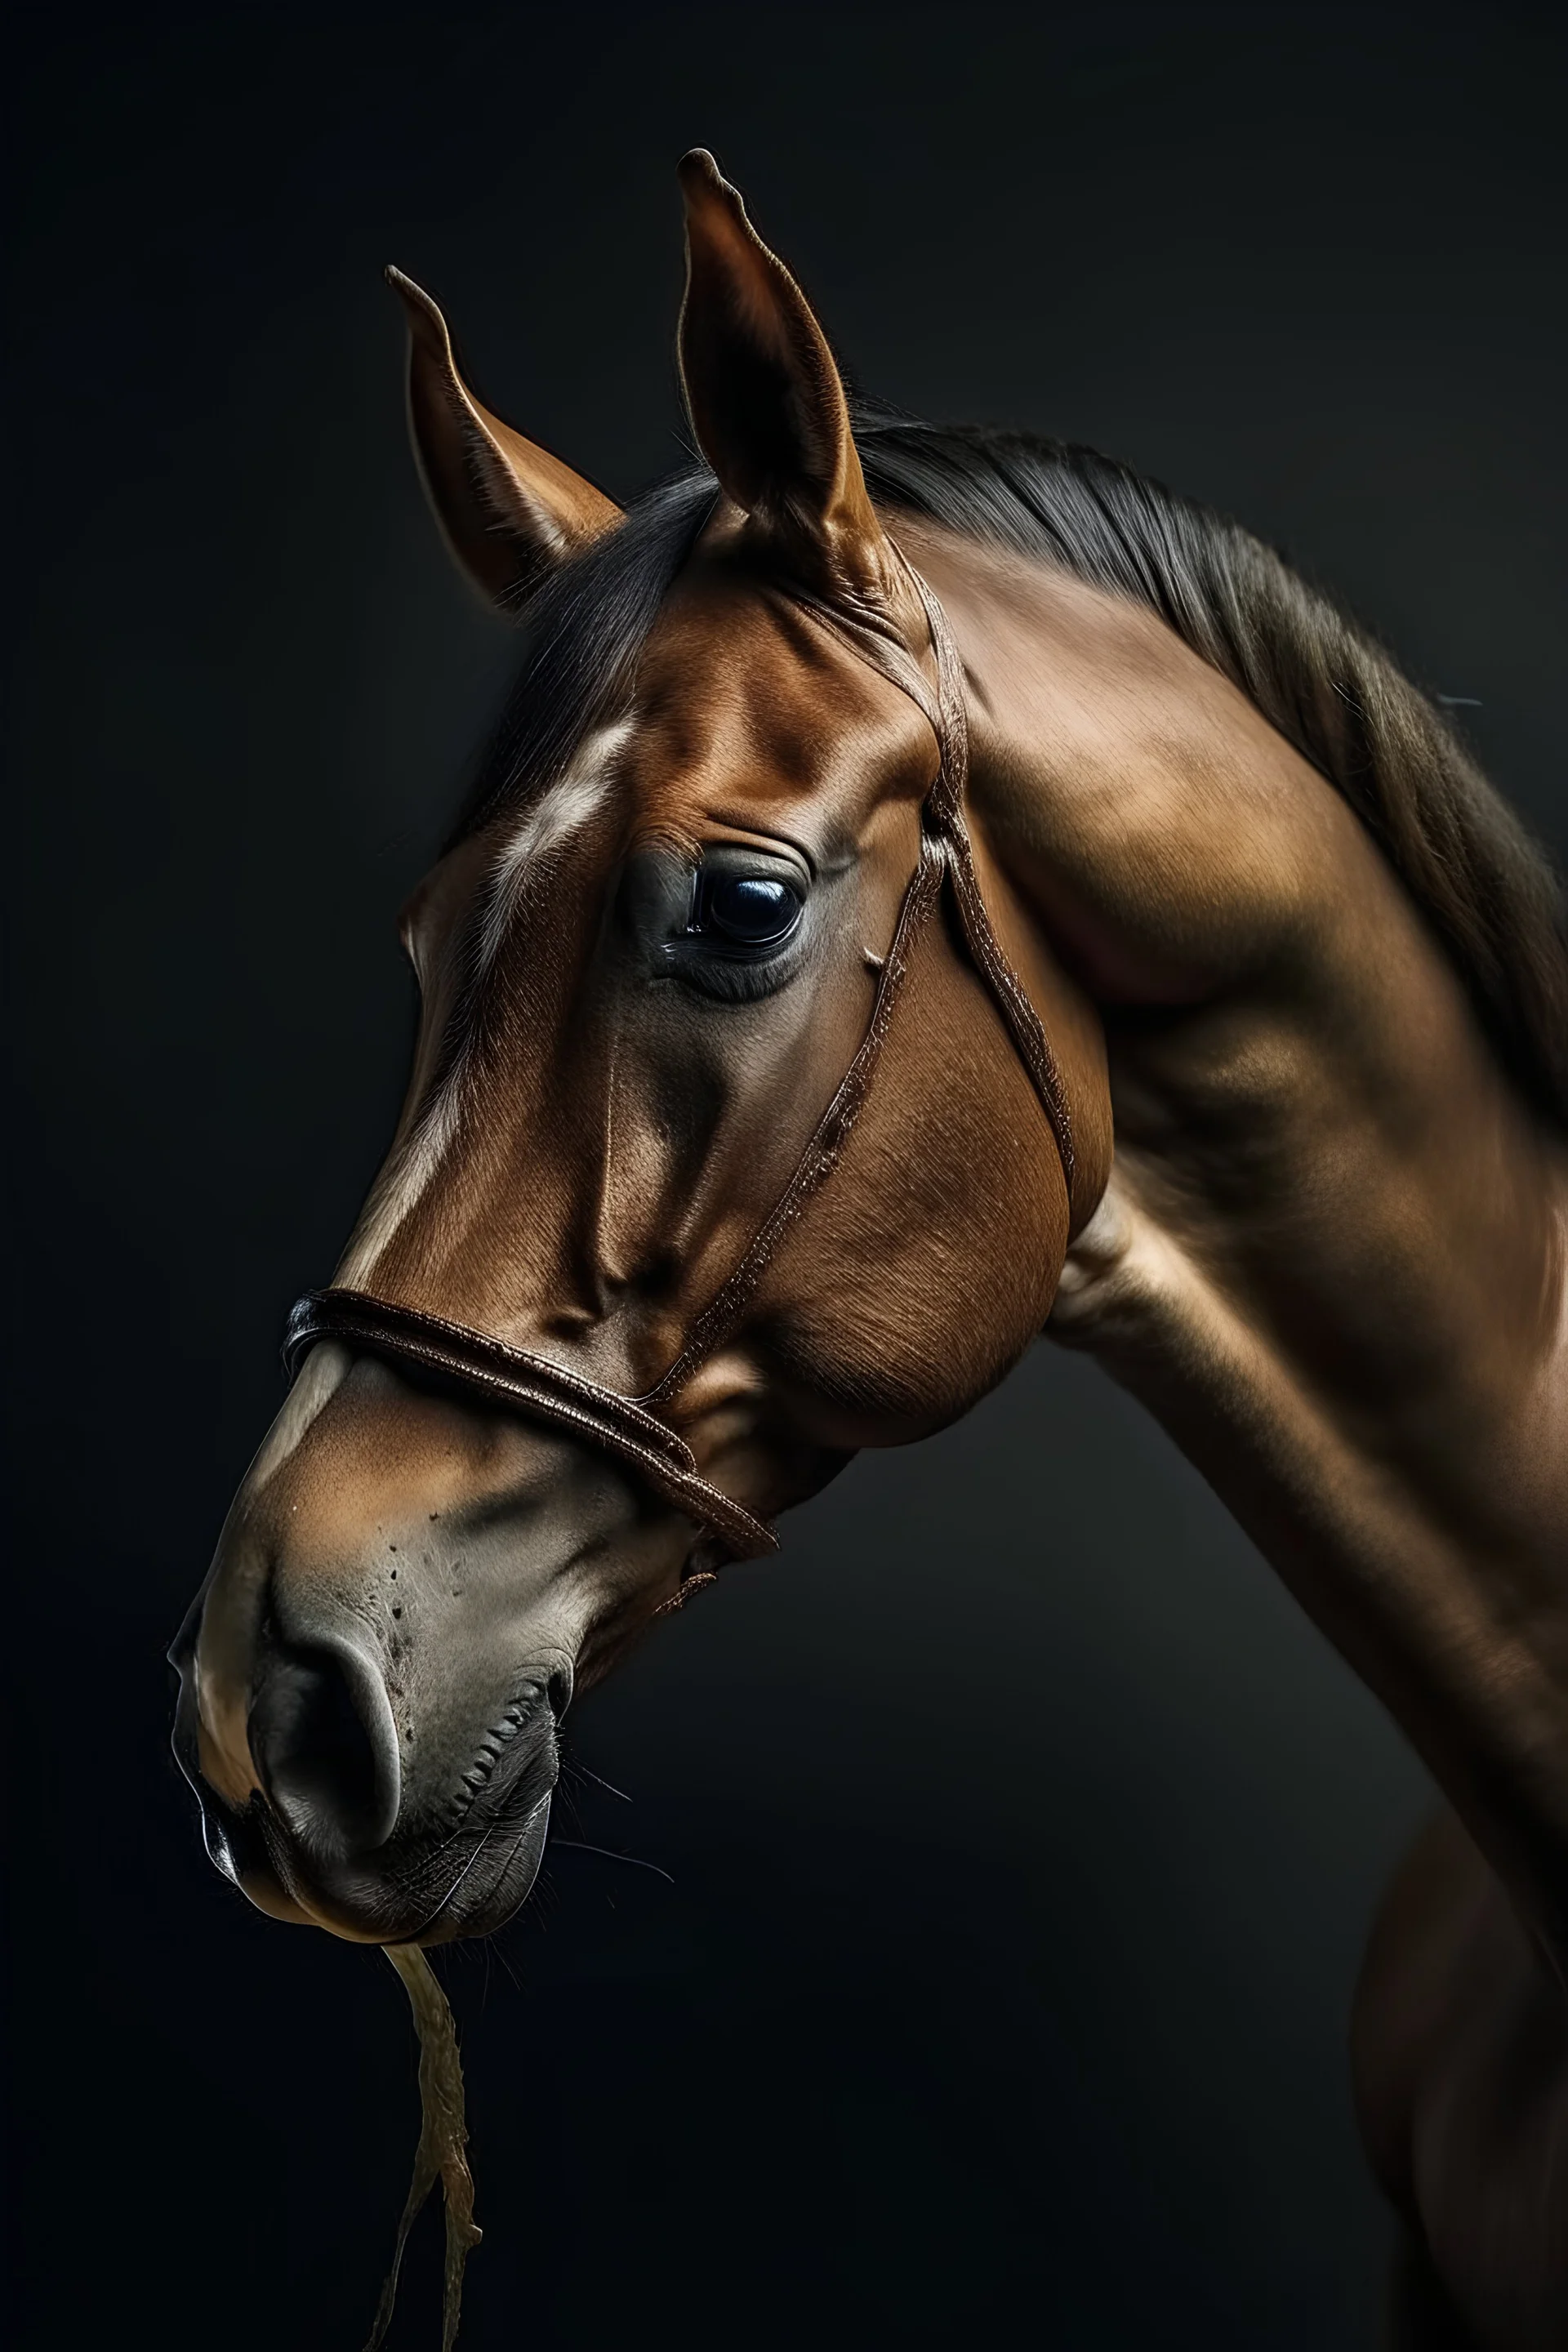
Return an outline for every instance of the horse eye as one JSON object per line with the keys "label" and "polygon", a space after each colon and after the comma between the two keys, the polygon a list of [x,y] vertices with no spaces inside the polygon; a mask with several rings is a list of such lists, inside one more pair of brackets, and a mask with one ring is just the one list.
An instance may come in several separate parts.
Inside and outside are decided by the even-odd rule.
{"label": "horse eye", "polygon": [[693,930],[745,947],[762,947],[780,944],[792,932],[800,918],[803,903],[800,892],[786,881],[773,877],[720,874],[708,878],[699,888]]}

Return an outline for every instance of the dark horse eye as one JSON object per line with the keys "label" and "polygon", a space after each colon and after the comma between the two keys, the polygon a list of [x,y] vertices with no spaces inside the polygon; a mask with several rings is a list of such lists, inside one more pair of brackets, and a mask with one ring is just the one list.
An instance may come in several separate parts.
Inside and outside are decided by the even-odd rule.
{"label": "dark horse eye", "polygon": [[694,929],[721,940],[753,949],[779,944],[794,930],[804,904],[799,891],[786,880],[772,877],[720,874],[711,877],[699,892]]}

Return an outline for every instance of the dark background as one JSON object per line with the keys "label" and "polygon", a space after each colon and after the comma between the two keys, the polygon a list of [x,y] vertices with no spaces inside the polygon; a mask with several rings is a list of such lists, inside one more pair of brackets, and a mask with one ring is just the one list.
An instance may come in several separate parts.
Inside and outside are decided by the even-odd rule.
{"label": "dark background", "polygon": [[[403,443],[401,320],[377,273],[393,257],[442,295],[490,400],[623,496],[679,455],[671,342],[681,271],[675,157],[709,142],[811,290],[860,383],[910,407],[1088,437],[1240,514],[1340,593],[1465,714],[1489,768],[1561,853],[1568,845],[1560,679],[1564,627],[1563,52],[1545,19],[1500,9],[605,9],[60,11],[13,18],[10,75],[26,166],[5,300],[16,362],[7,473],[21,498],[15,721],[14,1430],[5,1642],[17,1737],[9,1863],[20,2326],[26,2344],[355,2347],[371,2313],[416,2129],[403,1994],[380,1957],[263,1920],[210,1871],[165,1744],[171,1682],[161,1658],[279,1391],[275,1343],[288,1299],[327,1274],[393,1123],[411,1022],[393,915],[437,841],[509,657],[438,553]],[[472,2266],[465,2346],[582,2352],[633,2342],[775,2346],[1371,2347],[1386,2234],[1349,2119],[1342,2021],[1371,1904],[1427,1797],[1406,1748],[1168,1445],[1091,1368],[1040,1350],[971,1422],[920,1451],[866,1460],[791,1526],[783,1563],[737,1570],[573,1720],[575,1756],[636,1800],[577,1782],[578,1835],[658,1863],[663,1878],[563,1850],[499,1944],[443,1960],[465,2037],[484,2247]],[[436,2343],[435,2230],[426,2227],[395,2342]]]}

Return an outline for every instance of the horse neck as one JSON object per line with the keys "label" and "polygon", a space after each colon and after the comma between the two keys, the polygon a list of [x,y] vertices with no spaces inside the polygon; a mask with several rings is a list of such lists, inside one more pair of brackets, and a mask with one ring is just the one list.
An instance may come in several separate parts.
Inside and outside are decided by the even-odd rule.
{"label": "horse neck", "polygon": [[1342,1653],[1394,1714],[1565,1974],[1568,1970],[1568,1328],[1563,1274],[1568,1186],[1564,1157],[1515,1098],[1485,1043],[1461,982],[1355,816],[1239,694],[1147,614],[1027,564],[932,535],[911,551],[944,600],[970,670],[975,711],[974,819],[1050,938],[1086,980],[1108,1025],[1118,1158],[1104,1201],[1069,1259],[1051,1331],[1095,1354],[1150,1406]]}

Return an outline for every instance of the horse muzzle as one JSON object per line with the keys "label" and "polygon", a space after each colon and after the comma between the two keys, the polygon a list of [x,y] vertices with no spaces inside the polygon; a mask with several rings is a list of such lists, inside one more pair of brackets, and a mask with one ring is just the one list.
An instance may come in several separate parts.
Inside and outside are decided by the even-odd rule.
{"label": "horse muzzle", "polygon": [[570,1675],[524,1677],[492,1725],[464,1742],[459,1759],[425,1756],[410,1769],[411,1725],[399,1725],[384,1673],[367,1648],[341,1633],[268,1645],[259,1660],[246,1720],[246,1756],[214,1758],[212,1738],[201,1717],[196,1645],[184,1642],[172,1654],[182,1678],[174,1739],[176,1756],[201,1801],[205,1843],[214,1864],[265,1912],[314,1924],[353,1941],[431,1943],[493,1932],[530,1893],[542,1855],[559,1761],[557,1723],[570,1690]]}
{"label": "horse muzzle", "polygon": [[557,1731],[577,1676],[637,1633],[678,1582],[692,1525],[589,1442],[425,1385],[381,1362],[322,1346],[310,1357],[237,1499],[206,1579],[170,1653],[182,1679],[174,1744],[203,1803],[209,1853],[260,1907],[359,1939],[432,1941],[493,1930],[526,1896],[540,1863],[558,1768]]}

